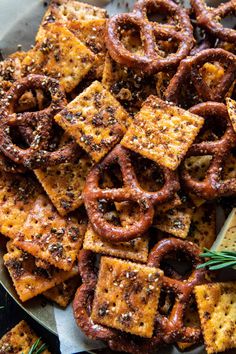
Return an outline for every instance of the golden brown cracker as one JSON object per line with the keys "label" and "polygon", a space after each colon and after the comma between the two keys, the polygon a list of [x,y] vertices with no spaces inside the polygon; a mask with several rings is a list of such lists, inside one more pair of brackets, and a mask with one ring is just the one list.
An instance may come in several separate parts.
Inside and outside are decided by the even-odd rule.
{"label": "golden brown cracker", "polygon": [[158,207],[157,210],[158,213],[156,214],[153,222],[153,226],[166,233],[182,238],[186,238],[189,232],[193,212],[192,208],[191,208],[187,206],[180,206],[182,207],[172,209],[163,214],[158,212]]}
{"label": "golden brown cracker", "polygon": [[75,294],[76,291],[81,282],[80,276],[76,276],[61,283],[43,293],[44,296],[48,299],[54,302],[60,306],[61,307],[65,308],[70,302]]}
{"label": "golden brown cracker", "polygon": [[125,127],[129,120],[129,116],[116,99],[105,89],[103,87],[100,82],[96,81],[85,90],[71,102],[67,106],[67,107],[58,114],[55,117],[56,122],[70,135],[75,138],[77,142],[91,157],[94,161],[98,161],[111,150],[113,146],[119,142],[126,131]]}
{"label": "golden brown cracker", "polygon": [[66,25],[69,30],[74,33],[74,35],[92,51],[96,55],[96,59],[94,64],[92,68],[89,73],[90,77],[94,76],[94,79],[101,79],[104,71],[105,58],[107,50],[105,43],[105,39],[106,19],[92,19],[94,20],[80,21],[69,21]]}
{"label": "golden brown cracker", "polygon": [[216,353],[227,350],[227,349],[236,348],[236,321],[235,323],[236,315],[236,282],[226,282],[224,283],[214,283],[197,286],[195,288],[195,292],[204,340],[206,346],[206,350],[208,354]]}
{"label": "golden brown cracker", "polygon": [[154,161],[159,164],[174,170],[177,168],[196,137],[204,122],[203,118],[161,100],[154,96],[150,96],[143,105],[139,113],[135,116],[134,123],[130,126],[121,142],[122,145]]}
{"label": "golden brown cracker", "polygon": [[[33,345],[39,338],[35,333],[28,325],[25,321],[21,321],[13,328],[3,336],[0,340],[0,354],[24,354],[29,353],[31,348]],[[43,354],[50,354],[50,352],[46,349],[41,352]],[[38,350],[43,344],[43,342],[40,340],[38,347]]]}
{"label": "golden brown cracker", "polygon": [[15,245],[20,248],[36,257],[41,259],[61,269],[68,271],[71,269],[75,261],[79,250],[82,244],[85,231],[85,224],[77,222],[77,217],[61,217],[57,212],[46,196],[40,195],[32,206],[25,221],[14,240]]}
{"label": "golden brown cracker", "polygon": [[205,248],[210,248],[215,240],[216,236],[216,206],[213,204],[204,204],[194,210],[192,217],[191,225],[190,227],[190,231],[187,237],[187,240],[197,244],[202,250]]}
{"label": "golden brown cracker", "polygon": [[155,318],[155,314],[157,309],[160,293],[160,278],[163,272],[158,269],[113,258],[102,257],[100,267],[97,285],[94,298],[91,317],[94,322],[98,323],[140,336],[151,338],[153,331]]}
{"label": "golden brown cracker", "polygon": [[84,249],[90,250],[94,252],[112,256],[115,257],[127,259],[134,261],[145,263],[147,261],[148,253],[148,240],[149,240],[147,236],[140,237],[133,240],[127,242],[117,243],[112,243],[108,241],[102,239],[93,229],[91,225],[89,225],[85,235],[83,246]]}
{"label": "golden brown cracker", "polygon": [[95,60],[95,55],[70,31],[65,27],[58,23],[50,23],[45,28],[45,35],[39,38],[34,48],[28,52],[22,63],[22,69],[25,76],[29,73],[34,74],[44,74],[58,79],[63,89],[67,92],[72,91],[79,83],[91,68]]}
{"label": "golden brown cracker", "polygon": [[82,193],[87,175],[92,165],[91,160],[86,153],[81,153],[77,160],[72,162],[62,164],[50,167],[46,167],[43,169],[39,169],[34,171],[37,177],[53,204],[61,215],[65,215],[81,206],[83,204]]}
{"label": "golden brown cracker", "polygon": [[25,52],[18,52],[11,54],[9,57],[4,60],[0,62],[0,81],[15,82],[13,81],[19,80],[22,76],[22,61],[24,58],[26,54]]}
{"label": "golden brown cracker", "polygon": [[40,294],[49,289],[78,274],[78,267],[74,266],[72,270],[68,272],[58,269],[52,266],[46,269],[41,268],[36,266],[35,258],[29,254],[15,247],[11,240],[8,244],[8,252],[3,257],[5,266],[7,267],[17,293],[21,301],[24,302]]}
{"label": "golden brown cracker", "polygon": [[0,172],[0,232],[5,236],[11,238],[15,238],[18,233],[21,229],[29,213],[39,194],[43,192],[40,186],[34,178],[29,175],[24,175],[12,174]]}

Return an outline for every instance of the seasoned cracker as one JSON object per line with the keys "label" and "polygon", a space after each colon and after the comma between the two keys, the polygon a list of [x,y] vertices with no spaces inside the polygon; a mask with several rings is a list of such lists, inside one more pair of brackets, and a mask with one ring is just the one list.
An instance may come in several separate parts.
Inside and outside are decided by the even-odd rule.
{"label": "seasoned cracker", "polygon": [[[39,338],[35,333],[28,325],[25,321],[22,321],[19,323],[2,337],[0,340],[0,354],[24,354],[29,353],[30,350],[32,346]],[[40,353],[44,354],[50,354],[50,353],[46,348],[45,350]],[[44,344],[41,340],[39,343],[39,348]]]}
{"label": "seasoned cracker", "polygon": [[171,170],[175,170],[179,165],[201,128],[204,122],[203,118],[161,100],[154,96],[150,96],[143,105],[140,112],[135,116],[134,123],[130,126],[121,142],[122,145],[154,161],[163,166],[170,168]]}
{"label": "seasoned cracker", "polygon": [[[200,181],[204,179],[211,162],[212,156],[208,155],[203,155],[205,156],[193,156],[186,159],[184,163],[187,170],[193,178]],[[190,192],[189,195],[194,204],[198,207],[205,203],[205,200]]]}
{"label": "seasoned cracker", "polygon": [[34,74],[44,74],[58,79],[63,89],[67,92],[69,92],[73,90],[85,76],[91,68],[95,60],[95,55],[70,31],[65,27],[60,24],[52,23],[45,26],[45,35],[39,38],[34,48],[28,52],[22,63],[22,69],[25,75],[29,73]]}
{"label": "seasoned cracker", "polygon": [[236,253],[236,208],[233,208],[230,214],[224,224],[219,234],[218,235],[216,240],[212,248],[217,251],[235,251]]}
{"label": "seasoned cracker", "polygon": [[77,217],[61,217],[56,211],[54,207],[50,202],[47,197],[43,195],[39,195],[34,204],[32,205],[25,221],[14,240],[16,246],[38,258],[42,259],[58,268],[68,271],[71,270],[83,241],[84,234],[86,230],[86,225],[77,221]]}
{"label": "seasoned cracker", "polygon": [[164,272],[159,269],[121,260],[113,258],[102,257],[101,260],[99,275],[93,303],[91,318],[95,322],[127,332],[141,336],[151,338],[154,327],[155,316],[157,309],[160,293],[160,278]]}
{"label": "seasoned cracker", "polygon": [[46,269],[41,268],[36,266],[35,258],[29,254],[15,247],[11,240],[9,241],[7,246],[8,252],[3,257],[5,266],[7,267],[17,293],[21,301],[24,302],[34,297],[72,277],[78,274],[78,267],[74,266],[72,270],[68,272],[58,269],[52,266]]}
{"label": "seasoned cracker", "polygon": [[44,296],[48,299],[55,302],[55,303],[64,308],[69,304],[75,294],[76,291],[81,282],[81,280],[79,276],[77,276],[67,280],[60,284],[50,289],[43,293]]}
{"label": "seasoned cracker", "polygon": [[144,263],[147,261],[148,253],[148,240],[149,240],[147,236],[137,238],[133,240],[126,242],[118,243],[114,243],[107,241],[103,240],[93,229],[91,225],[89,225],[85,235],[83,246],[84,249],[90,250],[94,252],[130,260]]}
{"label": "seasoned cracker", "polygon": [[89,73],[90,77],[94,76],[94,79],[101,79],[103,74],[105,61],[105,57],[107,52],[105,41],[106,19],[92,19],[94,20],[80,21],[69,21],[66,25],[69,30],[74,33],[74,35],[92,51],[96,55],[96,59],[94,64],[92,68]]}
{"label": "seasoned cracker", "polygon": [[222,178],[225,179],[227,179],[236,178],[236,157],[235,153],[231,153],[227,156],[223,169],[223,174]]}
{"label": "seasoned cracker", "polygon": [[126,130],[126,126],[129,121],[129,116],[116,99],[105,89],[103,87],[100,82],[96,81],[85,90],[71,102],[67,106],[67,107],[58,114],[55,117],[56,122],[70,135],[75,138],[77,142],[91,157],[94,161],[98,161],[112,149],[112,147],[120,141]]}
{"label": "seasoned cracker", "polygon": [[158,213],[156,214],[153,222],[153,226],[166,233],[182,238],[186,238],[189,232],[193,212],[192,208],[191,208],[187,206],[180,206],[182,207],[172,209],[163,214],[158,212],[158,207],[157,210]]}
{"label": "seasoned cracker", "polygon": [[225,283],[214,283],[197,286],[195,288],[195,292],[202,329],[207,352],[209,354],[216,353],[227,350],[227,349],[236,348],[236,321],[235,323],[236,315],[236,282],[229,282]]}
{"label": "seasoned cracker", "polygon": [[39,194],[43,192],[41,187],[33,177],[26,175],[11,174],[0,172],[0,233],[10,238],[15,238],[19,231],[22,227],[29,213]]}
{"label": "seasoned cracker", "polygon": [[22,61],[24,58],[26,54],[25,52],[16,52],[12,54],[9,57],[4,60],[0,62],[0,82],[4,81],[13,83],[14,81],[19,80],[22,76]]}
{"label": "seasoned cracker", "polygon": [[86,230],[86,225],[77,221],[77,217],[62,217],[58,214],[36,179],[28,175],[23,175],[11,174],[0,172],[0,232],[5,236],[12,238],[18,247],[35,256],[59,268],[66,270],[70,270],[77,256],[77,253],[81,246],[83,241],[83,237]]}
{"label": "seasoned cracker", "polygon": [[83,153],[79,156],[77,161],[62,164],[50,167],[46,167],[43,169],[39,169],[34,171],[37,177],[53,204],[61,215],[65,215],[81,206],[83,204],[82,193],[87,175],[90,169],[92,164],[90,159],[87,154]]}
{"label": "seasoned cracker", "polygon": [[215,240],[216,236],[216,206],[213,204],[204,204],[194,210],[193,214],[189,233],[187,237],[187,241],[190,241],[197,244],[202,250],[205,248],[210,248]]}
{"label": "seasoned cracker", "polygon": [[109,90],[113,95],[124,107],[128,112],[132,115],[136,113],[140,110],[142,104],[150,94],[156,94],[156,79],[155,75],[148,76],[141,72],[136,72],[129,68],[116,62],[107,54],[105,61],[105,63],[103,75],[102,82],[105,88]]}

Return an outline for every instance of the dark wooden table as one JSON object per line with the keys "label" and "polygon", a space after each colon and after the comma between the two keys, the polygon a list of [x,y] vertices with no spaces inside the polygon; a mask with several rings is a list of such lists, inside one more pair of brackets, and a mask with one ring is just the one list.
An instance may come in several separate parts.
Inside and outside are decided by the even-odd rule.
{"label": "dark wooden table", "polygon": [[0,284],[0,307],[4,306],[0,311],[0,338],[9,330],[22,320],[26,320],[26,321],[35,331],[38,335],[44,339],[45,343],[47,343],[49,348],[50,352],[54,354],[60,354],[58,338],[45,329],[24,312],[14,301],[6,292]]}

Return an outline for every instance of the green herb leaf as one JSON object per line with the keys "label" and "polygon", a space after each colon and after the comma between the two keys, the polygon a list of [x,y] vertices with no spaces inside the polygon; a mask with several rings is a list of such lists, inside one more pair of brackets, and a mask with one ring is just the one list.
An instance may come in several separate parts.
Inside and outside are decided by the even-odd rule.
{"label": "green herb leaf", "polygon": [[230,268],[236,265],[236,252],[232,251],[225,251],[219,252],[215,251],[211,251],[205,248],[204,249],[204,253],[200,254],[200,256],[204,258],[208,258],[209,260],[202,264],[197,266],[197,269],[206,268],[204,267],[209,267],[210,270],[216,270],[226,268]]}
{"label": "green herb leaf", "polygon": [[30,354],[40,354],[45,350],[47,349],[47,345],[45,344],[43,344],[39,347],[41,339],[40,337],[39,339],[37,339],[35,343],[32,346],[29,352],[27,353]]}

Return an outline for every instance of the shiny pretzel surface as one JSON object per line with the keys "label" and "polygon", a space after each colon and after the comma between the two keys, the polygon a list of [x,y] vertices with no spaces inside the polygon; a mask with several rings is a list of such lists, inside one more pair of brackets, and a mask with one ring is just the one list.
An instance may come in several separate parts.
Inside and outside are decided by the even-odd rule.
{"label": "shiny pretzel surface", "polygon": [[[164,70],[165,71],[177,66],[182,59],[188,55],[194,43],[192,32],[192,27],[186,10],[180,7],[170,0],[165,1],[161,0],[140,0],[135,5],[133,13],[122,14],[114,16],[110,19],[107,26],[106,39],[107,47],[112,58],[116,61],[126,66],[140,69],[144,72],[149,73],[153,73]],[[120,29],[125,26],[129,26],[139,30],[144,54],[136,54],[126,49],[120,38]],[[161,57],[158,53],[157,40],[171,41],[178,44],[178,48],[176,52],[170,54],[165,57]],[[154,11],[167,13],[171,19],[170,23],[164,24],[160,24],[148,20],[148,13],[149,9],[154,9]]]}
{"label": "shiny pretzel surface", "polygon": [[[166,168],[163,168],[164,180],[164,184],[160,190],[156,192],[148,192],[143,190],[140,186],[132,166],[132,162],[129,156],[129,150],[118,144],[105,158],[102,162],[94,166],[87,178],[84,190],[84,198],[86,209],[94,230],[102,237],[113,242],[118,242],[130,240],[135,238],[139,235],[143,234],[151,225],[154,213],[154,205],[163,203],[172,197],[179,187],[178,181],[175,173]],[[140,207],[140,218],[128,227],[118,226],[113,225],[106,220],[99,206],[99,200],[117,202],[130,201],[138,203]],[[99,186],[99,180],[101,173],[107,169],[114,163],[118,163],[120,166],[124,184],[122,188],[102,189]]]}
{"label": "shiny pretzel surface", "polygon": [[205,177],[202,181],[195,180],[189,173],[183,163],[182,178],[185,186],[194,193],[204,198],[209,199],[230,195],[235,195],[236,191],[236,178],[231,178],[226,180],[222,180],[223,167],[229,153],[236,145],[236,134],[232,126],[226,107],[223,103],[211,102],[205,102],[191,108],[191,112],[203,116],[207,120],[213,117],[216,121],[225,123],[225,130],[222,137],[215,141],[203,141],[198,143],[194,143],[188,152],[188,156],[197,156],[208,155],[213,156]]}

